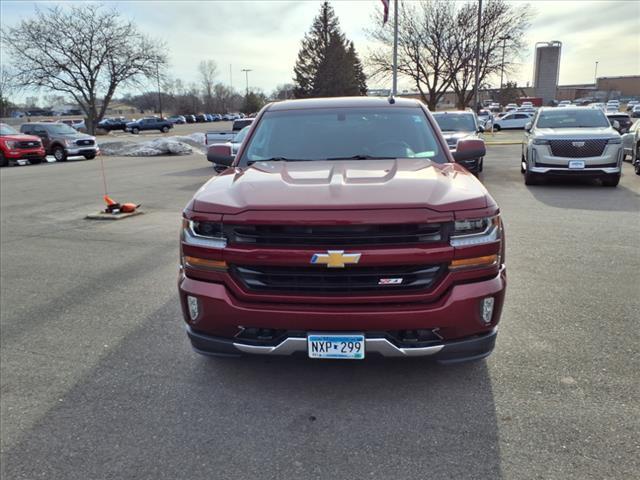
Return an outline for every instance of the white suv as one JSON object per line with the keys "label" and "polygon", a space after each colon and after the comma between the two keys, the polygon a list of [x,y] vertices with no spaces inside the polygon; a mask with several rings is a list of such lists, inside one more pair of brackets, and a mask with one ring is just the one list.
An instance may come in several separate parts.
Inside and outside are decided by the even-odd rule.
{"label": "white suv", "polygon": [[583,107],[545,108],[540,109],[531,122],[525,126],[525,139],[522,150],[521,170],[524,174],[525,184],[530,185],[539,183],[544,176],[583,176],[600,178],[604,186],[615,186],[619,183],[623,153],[621,136],[612,126],[602,110],[598,108]]}

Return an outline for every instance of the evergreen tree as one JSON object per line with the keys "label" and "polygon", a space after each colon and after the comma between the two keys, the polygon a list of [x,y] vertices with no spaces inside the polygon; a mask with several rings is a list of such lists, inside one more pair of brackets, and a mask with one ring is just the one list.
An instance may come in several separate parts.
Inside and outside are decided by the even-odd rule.
{"label": "evergreen tree", "polygon": [[314,19],[311,29],[302,40],[302,44],[294,70],[294,94],[296,98],[328,96],[346,96],[365,95],[367,90],[365,74],[352,42],[346,40],[340,29],[338,20],[333,9],[328,2],[323,2],[319,15]]}

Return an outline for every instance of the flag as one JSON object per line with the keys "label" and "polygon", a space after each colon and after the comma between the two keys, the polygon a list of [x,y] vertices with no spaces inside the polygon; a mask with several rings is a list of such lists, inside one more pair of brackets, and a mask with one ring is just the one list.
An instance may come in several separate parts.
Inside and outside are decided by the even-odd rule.
{"label": "flag", "polygon": [[383,26],[388,20],[389,10],[389,6],[390,0],[381,0],[383,4],[384,8],[383,22]]}

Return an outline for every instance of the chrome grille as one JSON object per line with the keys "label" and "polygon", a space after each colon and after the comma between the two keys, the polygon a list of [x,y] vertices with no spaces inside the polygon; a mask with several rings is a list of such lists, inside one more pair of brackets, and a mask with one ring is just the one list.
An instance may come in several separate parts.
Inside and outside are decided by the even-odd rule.
{"label": "chrome grille", "polygon": [[606,139],[587,139],[583,140],[553,140],[549,141],[551,149],[553,155],[558,157],[573,158],[580,158],[601,156],[603,153],[607,143]]}
{"label": "chrome grille", "polygon": [[330,269],[324,266],[307,266],[301,267],[279,266],[231,266],[231,272],[243,285],[249,291],[323,294],[340,294],[359,292],[391,293],[399,291],[428,289],[434,284],[444,270],[444,265],[394,266],[362,267],[358,266]]}

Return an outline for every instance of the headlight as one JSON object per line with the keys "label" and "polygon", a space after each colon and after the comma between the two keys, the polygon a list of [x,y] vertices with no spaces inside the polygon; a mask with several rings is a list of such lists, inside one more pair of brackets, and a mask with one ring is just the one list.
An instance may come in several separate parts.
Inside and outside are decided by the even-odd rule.
{"label": "headlight", "polygon": [[501,237],[500,224],[500,219],[497,214],[496,216],[475,219],[456,221],[454,225],[454,231],[451,237],[450,242],[451,246],[457,247],[462,246],[470,246],[498,241]]}
{"label": "headlight", "polygon": [[611,138],[608,140],[608,144],[621,144],[622,142],[622,138],[620,137],[613,137],[615,138]]}
{"label": "headlight", "polygon": [[10,149],[15,149],[18,143],[17,141],[11,141],[5,140],[4,142],[7,148]]}
{"label": "headlight", "polygon": [[69,147],[69,146],[73,146],[75,143],[75,141],[74,140],[70,140],[66,139],[67,140],[64,140],[65,145]]}
{"label": "headlight", "polygon": [[222,223],[218,222],[206,222],[183,219],[183,238],[186,243],[197,246],[217,248],[225,248],[227,244],[227,240],[224,235]]}
{"label": "headlight", "polygon": [[533,139],[533,142],[531,142],[535,145],[549,145],[549,140],[541,139]]}

